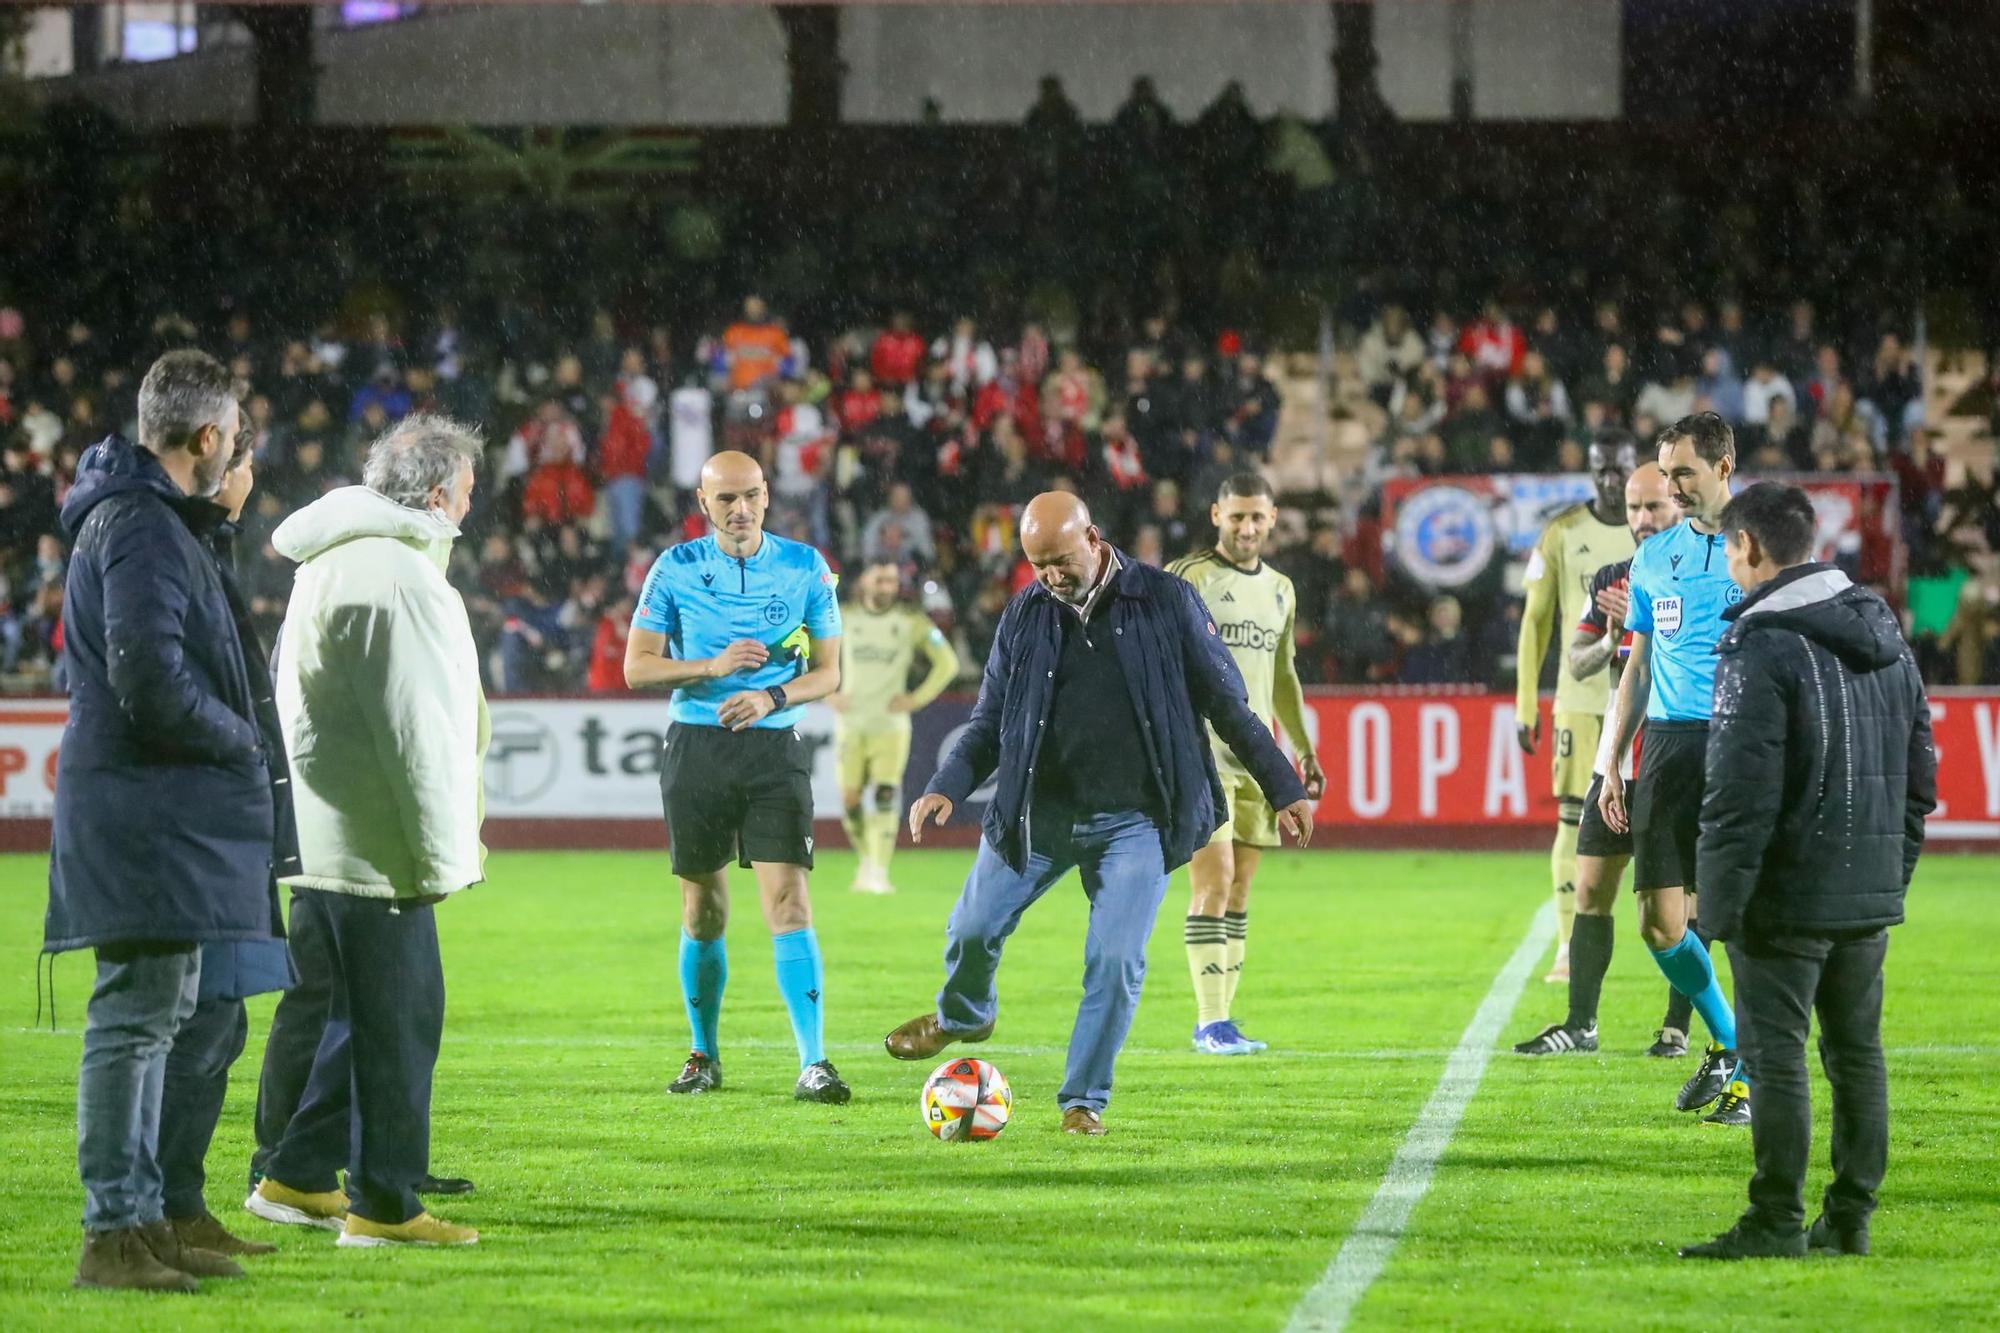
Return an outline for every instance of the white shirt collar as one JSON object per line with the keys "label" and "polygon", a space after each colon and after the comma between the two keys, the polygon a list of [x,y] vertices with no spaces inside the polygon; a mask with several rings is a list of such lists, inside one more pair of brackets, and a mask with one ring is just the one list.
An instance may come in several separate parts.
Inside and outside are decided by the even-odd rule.
{"label": "white shirt collar", "polygon": [[1096,581],[1081,604],[1072,604],[1061,598],[1056,599],[1086,622],[1110,586],[1115,576],[1122,567],[1114,548],[1108,542],[1103,545],[1105,558]]}

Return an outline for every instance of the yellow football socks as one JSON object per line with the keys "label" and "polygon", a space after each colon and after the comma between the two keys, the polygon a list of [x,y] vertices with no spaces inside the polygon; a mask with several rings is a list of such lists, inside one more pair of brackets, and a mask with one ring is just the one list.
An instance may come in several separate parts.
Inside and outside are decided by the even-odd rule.
{"label": "yellow football socks", "polygon": [[1191,915],[1186,918],[1185,938],[1191,976],[1197,1004],[1197,1027],[1222,1021],[1228,1017],[1228,995],[1233,988],[1228,963],[1228,948],[1223,917]]}
{"label": "yellow football socks", "polygon": [[1576,913],[1575,881],[1579,829],[1576,822],[1559,821],[1551,858],[1559,947],[1567,948],[1570,940]]}
{"label": "yellow football socks", "polygon": [[1247,913],[1227,912],[1223,918],[1226,947],[1225,969],[1226,983],[1223,1005],[1224,1017],[1233,1016],[1233,1002],[1241,979],[1246,948],[1247,924]]}

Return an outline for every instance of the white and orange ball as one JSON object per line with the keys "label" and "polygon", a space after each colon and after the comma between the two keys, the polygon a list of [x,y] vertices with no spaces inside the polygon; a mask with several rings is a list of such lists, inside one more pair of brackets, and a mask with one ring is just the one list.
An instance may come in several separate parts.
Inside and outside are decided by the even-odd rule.
{"label": "white and orange ball", "polygon": [[920,1116],[934,1137],[948,1141],[985,1141],[997,1137],[1010,1121],[1013,1095],[1001,1070],[985,1060],[957,1057],[939,1066],[926,1080],[920,1099]]}

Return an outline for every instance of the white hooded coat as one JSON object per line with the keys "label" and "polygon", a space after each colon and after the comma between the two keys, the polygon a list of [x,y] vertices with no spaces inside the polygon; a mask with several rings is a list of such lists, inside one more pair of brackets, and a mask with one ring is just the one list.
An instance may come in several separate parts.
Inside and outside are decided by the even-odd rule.
{"label": "white hooded coat", "polygon": [[285,520],[272,535],[277,551],[300,564],[277,652],[276,700],[292,768],[303,872],[283,879],[288,885],[376,898],[406,898],[449,894],[483,879],[482,767],[490,731],[475,647],[463,601],[444,576],[456,527],[437,513],[405,507],[364,486],[335,489]]}

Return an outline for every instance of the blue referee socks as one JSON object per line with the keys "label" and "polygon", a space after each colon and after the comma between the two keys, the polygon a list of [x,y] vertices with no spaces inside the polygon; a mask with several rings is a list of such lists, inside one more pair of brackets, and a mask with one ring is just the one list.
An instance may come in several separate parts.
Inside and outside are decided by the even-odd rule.
{"label": "blue referee socks", "polygon": [[1708,1029],[1713,1041],[1732,1050],[1737,1048],[1736,1026],[1732,1009],[1717,980],[1709,952],[1693,929],[1688,929],[1677,944],[1663,952],[1649,950],[1663,975],[1678,992],[1688,997]]}
{"label": "blue referee socks", "polygon": [[680,937],[679,972],[694,1049],[714,1059],[718,1057],[718,1037],[719,1015],[728,972],[725,943],[721,937],[708,942],[693,939],[683,927]]}
{"label": "blue referee socks", "polygon": [[809,928],[772,936],[776,980],[788,1013],[798,1047],[801,1070],[824,1059],[823,1013],[820,1003],[823,991],[823,964],[815,932]]}

